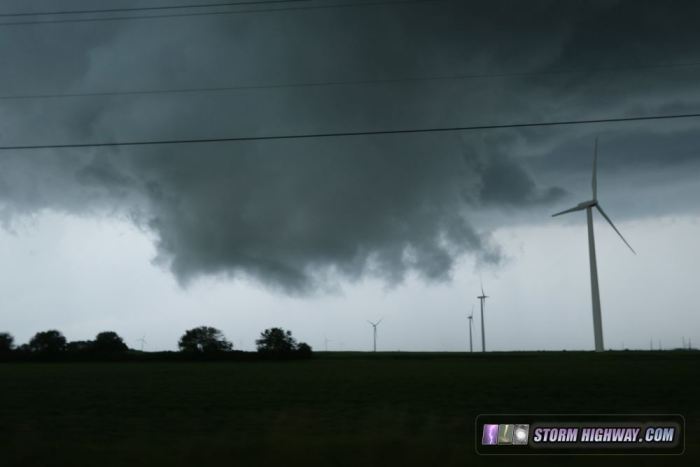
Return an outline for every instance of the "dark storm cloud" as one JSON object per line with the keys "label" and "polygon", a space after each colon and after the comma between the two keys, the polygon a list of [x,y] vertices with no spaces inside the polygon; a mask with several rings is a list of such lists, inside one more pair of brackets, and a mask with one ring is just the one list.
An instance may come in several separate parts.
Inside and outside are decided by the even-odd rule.
{"label": "dark storm cloud", "polygon": [[336,272],[352,279],[368,273],[378,275],[392,281],[401,280],[406,271],[413,269],[429,280],[443,279],[449,272],[456,257],[465,251],[477,252],[484,260],[495,260],[496,251],[468,222],[463,208],[471,195],[471,162],[457,154],[434,158],[434,145],[417,143],[400,154],[389,151],[385,146],[348,141],[340,148],[333,142],[300,144],[252,145],[234,148],[214,147],[195,160],[187,151],[179,150],[170,154],[142,155],[136,162],[148,183],[153,214],[146,222],[159,236],[159,250],[182,280],[201,273],[243,273],[296,291],[323,283]]}
{"label": "dark storm cloud", "polygon": [[[541,209],[564,197],[567,177],[590,173],[588,144],[601,128],[582,128],[330,139],[275,142],[167,146],[78,152],[70,150],[0,154],[0,201],[5,216],[48,208],[84,214],[111,212],[126,215],[155,234],[159,260],[184,282],[203,274],[247,276],[287,291],[302,292],[334,284],[338,277],[356,279],[371,274],[396,283],[412,270],[429,281],[447,279],[457,257],[468,252],[484,262],[498,263],[501,254],[483,226],[474,225],[475,213],[514,208]],[[126,22],[1,29],[12,42],[1,41],[3,58],[14,70],[0,75],[7,94],[292,83],[481,73],[530,72],[689,61],[699,40],[692,17],[698,8],[689,2],[688,14],[657,2],[459,2]],[[699,99],[694,87],[695,68],[652,74],[580,74],[306,88],[282,88],[239,92],[1,102],[0,133],[3,144],[262,135],[366,130],[614,115],[688,109]],[[636,157],[634,150],[666,145],[675,154],[699,140],[693,127],[658,127],[636,125],[613,133],[620,157],[600,167],[607,171]],[[648,158],[636,171],[687,167],[696,159],[677,156],[665,159]],[[581,157],[563,156],[574,146]]]}
{"label": "dark storm cloud", "polygon": [[564,189],[555,186],[544,190],[539,189],[533,180],[522,167],[514,163],[506,156],[495,154],[489,159],[481,170],[482,189],[479,196],[485,205],[504,205],[525,206],[538,203],[550,203],[559,199],[565,194]]}

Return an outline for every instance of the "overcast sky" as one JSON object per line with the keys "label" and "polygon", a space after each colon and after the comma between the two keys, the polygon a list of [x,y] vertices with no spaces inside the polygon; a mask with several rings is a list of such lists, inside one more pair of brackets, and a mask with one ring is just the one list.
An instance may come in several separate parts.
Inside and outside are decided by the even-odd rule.
{"label": "overcast sky", "polygon": [[[595,221],[605,341],[607,348],[679,347],[683,338],[700,343],[700,300],[697,295],[700,227],[700,118],[689,119],[495,130],[75,149],[0,150],[0,327],[24,342],[38,331],[56,327],[71,340],[92,338],[98,331],[115,330],[134,348],[145,335],[147,350],[174,349],[183,330],[199,325],[218,326],[239,349],[251,349],[261,329],[281,325],[318,350],[365,350],[371,347],[370,320],[381,319],[378,348],[382,350],[463,350],[468,346],[467,315],[475,307],[474,344],[481,347],[477,299],[481,277],[488,296],[486,315],[487,347],[492,350],[593,349],[593,340],[585,212],[551,219],[551,214],[591,198],[592,142],[599,137],[599,200],[638,254],[634,256],[598,214]],[[445,127],[691,113],[700,111],[699,3],[634,1],[437,1],[130,20],[12,26],[3,23],[37,18],[0,18],[0,146],[262,136]],[[59,98],[44,95],[229,87],[258,86],[254,89]],[[6,0],[0,13],[57,10],[55,1]],[[60,9],[96,8],[93,2],[65,1]],[[165,4],[112,0],[110,7]],[[318,1],[301,6],[354,3]]]}

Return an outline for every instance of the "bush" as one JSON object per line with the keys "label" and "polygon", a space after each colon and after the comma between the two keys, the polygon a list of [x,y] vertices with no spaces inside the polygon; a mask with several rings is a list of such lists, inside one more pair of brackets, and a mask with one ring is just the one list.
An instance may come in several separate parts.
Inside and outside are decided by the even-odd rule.
{"label": "bush", "polygon": [[71,341],[66,344],[66,351],[72,353],[87,353],[93,351],[93,341]]}
{"label": "bush", "polygon": [[299,357],[304,358],[308,358],[312,356],[312,348],[307,344],[303,342],[298,344],[296,351]]}

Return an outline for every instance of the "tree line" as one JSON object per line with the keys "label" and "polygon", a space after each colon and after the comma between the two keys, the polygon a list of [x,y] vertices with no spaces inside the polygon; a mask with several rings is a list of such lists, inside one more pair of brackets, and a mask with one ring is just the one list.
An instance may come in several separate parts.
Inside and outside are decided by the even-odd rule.
{"label": "tree line", "polygon": [[[129,348],[122,338],[116,332],[106,331],[98,333],[94,340],[68,341],[59,330],[48,330],[37,333],[27,342],[16,347],[14,337],[9,333],[0,331],[0,356],[5,357],[58,357],[92,357],[107,356],[118,357],[126,354],[137,355],[145,352]],[[233,345],[218,328],[201,326],[186,331],[178,341],[179,355],[194,357],[223,357],[235,353],[246,353],[234,350]],[[257,354],[262,357],[281,358],[309,358],[312,354],[312,348],[306,343],[297,341],[290,331],[275,327],[264,330],[256,341]],[[170,354],[173,352],[161,352],[158,354]]]}

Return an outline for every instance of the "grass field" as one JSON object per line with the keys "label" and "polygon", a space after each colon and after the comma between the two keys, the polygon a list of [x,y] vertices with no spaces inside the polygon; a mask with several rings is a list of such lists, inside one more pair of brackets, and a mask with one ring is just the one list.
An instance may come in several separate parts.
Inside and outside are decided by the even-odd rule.
{"label": "grass field", "polygon": [[[336,466],[605,465],[700,466],[700,352],[612,352],[604,353],[553,352],[488,354],[322,353],[310,360],[278,362],[144,363],[0,363],[0,444],[0,466],[92,465],[97,466],[234,466],[277,465]],[[687,418],[687,454],[677,457],[478,457],[474,452],[474,417],[480,413],[681,413]]]}

